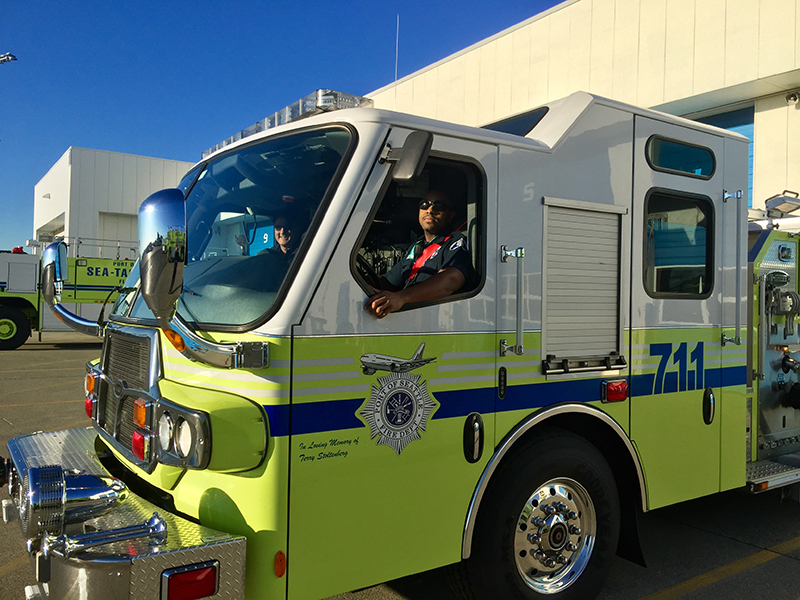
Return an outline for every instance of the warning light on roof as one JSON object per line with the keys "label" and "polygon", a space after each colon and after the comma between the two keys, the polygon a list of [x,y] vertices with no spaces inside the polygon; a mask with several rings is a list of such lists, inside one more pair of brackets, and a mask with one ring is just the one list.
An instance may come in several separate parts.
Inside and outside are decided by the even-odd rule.
{"label": "warning light on roof", "polygon": [[374,104],[372,100],[367,98],[326,89],[319,89],[314,92],[241,131],[206,151],[201,154],[203,159],[220,149],[252,135],[266,130],[307,116],[339,109],[363,107],[372,107]]}

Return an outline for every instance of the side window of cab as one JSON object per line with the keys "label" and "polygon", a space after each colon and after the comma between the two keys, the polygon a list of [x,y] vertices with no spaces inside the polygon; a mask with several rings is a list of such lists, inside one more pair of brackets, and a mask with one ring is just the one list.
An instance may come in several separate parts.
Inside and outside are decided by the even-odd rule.
{"label": "side window of cab", "polygon": [[430,156],[419,178],[409,183],[402,183],[389,179],[378,199],[357,244],[352,253],[351,268],[353,275],[369,298],[366,309],[379,319],[391,313],[434,304],[459,300],[476,294],[482,286],[484,278],[485,177],[479,166],[472,162]]}

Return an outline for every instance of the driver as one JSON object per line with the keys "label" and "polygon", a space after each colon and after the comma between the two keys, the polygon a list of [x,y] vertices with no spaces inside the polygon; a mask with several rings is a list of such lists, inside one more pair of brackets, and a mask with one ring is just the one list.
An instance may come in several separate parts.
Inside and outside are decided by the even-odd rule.
{"label": "driver", "polygon": [[284,262],[288,265],[291,261],[297,248],[299,236],[295,235],[295,226],[292,219],[285,216],[280,216],[275,219],[273,226],[275,243],[272,247],[261,251],[257,254],[270,254]]}
{"label": "driver", "polygon": [[453,222],[456,216],[456,211],[449,196],[442,191],[432,190],[426,193],[419,205],[419,223],[424,233],[411,247],[403,258],[379,280],[379,291],[370,297],[365,305],[365,309],[378,318],[382,318],[409,303],[437,300],[459,291],[472,281],[474,273],[466,240],[460,232],[454,230]]}

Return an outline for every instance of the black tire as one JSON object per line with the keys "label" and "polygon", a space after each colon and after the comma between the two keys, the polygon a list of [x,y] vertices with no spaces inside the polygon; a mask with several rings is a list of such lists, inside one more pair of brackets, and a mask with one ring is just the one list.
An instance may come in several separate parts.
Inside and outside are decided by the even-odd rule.
{"label": "black tire", "polygon": [[24,344],[30,335],[31,331],[29,320],[24,313],[14,307],[4,306],[0,306],[0,350],[13,350]]}
{"label": "black tire", "polygon": [[613,473],[600,452],[585,439],[563,430],[549,427],[518,452],[506,459],[495,474],[479,510],[470,558],[456,566],[451,576],[454,591],[463,598],[489,600],[500,598],[511,600],[591,600],[599,592],[608,574],[611,561],[616,551],[620,525],[620,504]]}

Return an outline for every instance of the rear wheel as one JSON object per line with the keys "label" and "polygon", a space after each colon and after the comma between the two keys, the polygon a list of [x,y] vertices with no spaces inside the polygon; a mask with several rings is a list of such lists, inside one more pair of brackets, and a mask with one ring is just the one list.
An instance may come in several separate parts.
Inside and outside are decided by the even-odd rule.
{"label": "rear wheel", "polygon": [[587,600],[596,596],[607,576],[610,562],[615,552],[619,533],[619,501],[613,474],[600,452],[586,440],[566,431],[550,428],[500,467],[480,509],[470,559],[458,567],[463,578],[455,588],[464,597],[485,599],[496,598],[521,599]]}
{"label": "rear wheel", "polygon": [[29,338],[31,330],[29,322],[24,313],[14,307],[0,306],[0,350],[12,350],[20,346]]}

